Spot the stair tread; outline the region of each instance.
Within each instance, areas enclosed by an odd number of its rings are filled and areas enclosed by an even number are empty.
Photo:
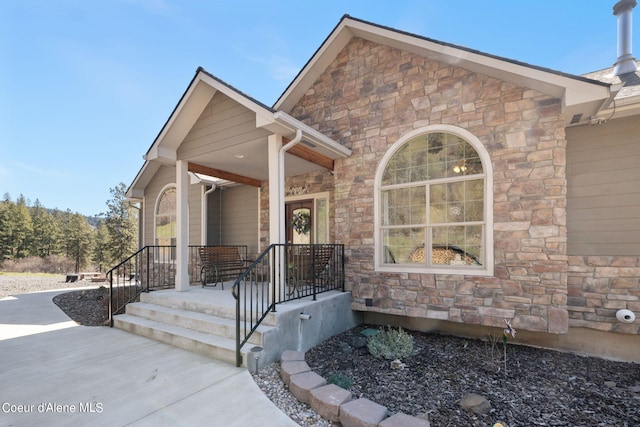
[[[208,322],[221,325],[229,326],[235,328],[235,319],[231,319],[214,315],[180,309],[169,307],[151,303],[139,302],[130,304],[133,306],[148,310],[153,310],[157,312],[174,315],[179,317]],[[276,327],[262,324],[257,327],[257,332],[263,332]]]
[[[127,314],[116,315],[115,318],[120,321],[150,328],[163,332],[179,336],[221,348],[235,351],[235,340],[230,339],[214,335],[208,334],[177,326],[140,317]]]

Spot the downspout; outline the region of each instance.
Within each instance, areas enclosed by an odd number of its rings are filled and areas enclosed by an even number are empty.
[[[301,129],[296,129],[296,135],[293,140],[289,142],[281,147],[278,153],[278,184],[279,198],[281,202],[281,208],[284,207],[285,194],[284,187],[284,153],[302,141],[302,133]],[[286,243],[286,230],[284,227],[280,227],[279,239],[280,243]],[[284,209],[282,209],[282,213],[284,214]]]
[[[207,219],[208,211],[208,200],[207,196],[211,193],[216,190],[217,186],[213,183],[209,190],[206,190],[206,184],[204,187],[205,190],[202,195],[202,210],[201,208],[202,218],[201,245],[205,247],[207,243],[208,223],[208,217]]]

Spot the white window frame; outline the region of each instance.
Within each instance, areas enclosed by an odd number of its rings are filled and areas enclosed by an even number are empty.
[[[154,246],[157,246],[157,216],[158,216],[157,212],[159,205],[161,197],[165,194],[166,191],[172,188],[177,192],[177,187],[175,183],[171,183],[164,186],[158,194],[155,201],[153,213],[153,242]],[[176,227],[177,225],[177,218],[176,220]],[[177,210],[177,205],[176,208]]]
[[[482,142],[474,135],[465,129],[456,126],[445,124],[438,124],[419,128],[412,131],[402,137],[389,148],[379,163],[376,173],[374,184],[374,246],[375,270],[383,272],[416,273],[458,275],[475,276],[494,276],[493,219],[493,170],[490,157]],[[435,266],[399,264],[391,264],[383,262],[384,253],[381,220],[381,184],[383,175],[388,163],[397,151],[408,142],[419,135],[437,132],[453,134],[463,139],[471,145],[477,152],[482,164],[484,175],[484,216],[485,226],[483,235],[482,248],[484,255],[483,265],[476,268],[467,266],[454,267],[450,266]]]
[[[325,200],[326,204],[327,215],[325,219],[324,228],[326,230],[325,243],[330,243],[329,216],[329,202],[330,192],[322,192],[320,193],[316,193],[292,196],[285,197],[285,203],[290,202],[301,200],[313,200],[313,218],[315,219],[314,230],[314,242],[317,242],[318,238],[318,220],[317,222],[318,214],[318,200]]]

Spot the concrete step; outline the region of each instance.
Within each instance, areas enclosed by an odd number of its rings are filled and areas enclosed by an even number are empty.
[[[182,327],[164,323],[153,320],[135,316],[128,314],[114,316],[114,327],[142,336],[162,342],[219,360],[234,364],[236,363],[235,340],[230,339],[195,331]],[[243,357],[243,365],[246,366],[247,354],[251,346],[245,345],[242,351]]]
[[[214,299],[202,298],[202,294],[184,292],[179,295],[163,292],[158,292],[142,293],[140,296],[140,302],[153,304],[169,308],[205,314],[235,320],[236,312],[235,300],[232,299],[229,290],[229,295],[223,295],[227,298],[219,298],[220,302]],[[276,326],[276,317],[274,313],[269,313],[262,323],[263,325]]]
[[[139,302],[127,305],[126,314],[176,326],[203,333],[230,339],[235,341],[236,328],[235,319],[231,319],[207,314],[168,307],[150,303]],[[260,325],[250,338],[249,343],[257,345],[262,345],[263,341],[263,334],[274,327]]]

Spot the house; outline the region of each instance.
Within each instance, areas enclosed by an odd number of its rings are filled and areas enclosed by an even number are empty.
[[[126,194],[141,205],[141,246],[173,245],[169,258],[176,262],[170,280],[177,291],[190,291],[190,246],[243,245],[249,253],[259,254],[274,243],[340,244],[344,249],[344,286],[350,293],[350,309],[369,323],[398,325],[411,329],[482,337],[508,320],[518,332],[517,342],[640,362],[640,311],[640,126],[640,73],[631,52],[630,26],[634,0],[622,0],[613,8],[619,24],[618,62],[611,68],[580,77],[504,58],[344,16],[274,105],[265,106],[200,67],[146,155],[144,164]],[[303,219],[301,232],[292,226],[296,214]]]

